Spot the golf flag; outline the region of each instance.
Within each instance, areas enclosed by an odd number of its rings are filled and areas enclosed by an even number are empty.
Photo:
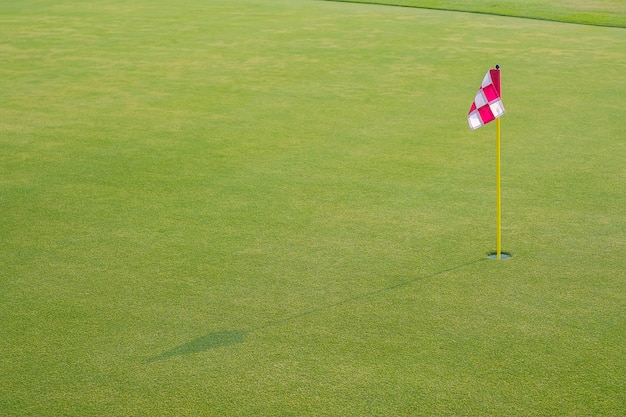
[[[468,113],[468,122],[471,129],[474,130],[500,117],[506,112],[503,106],[501,98],[500,79],[500,70],[498,65],[495,69],[490,69],[485,76]]]

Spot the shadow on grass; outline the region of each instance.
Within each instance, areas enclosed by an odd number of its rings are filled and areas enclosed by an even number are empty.
[[[278,320],[270,322],[249,330],[239,330],[215,332],[200,337],[157,355],[151,357],[145,360],[146,364],[167,359],[175,356],[193,354],[242,343],[245,341],[246,334],[294,321],[303,317],[329,310],[343,305],[363,299],[369,298],[407,286],[415,282],[421,281],[433,278],[455,270],[460,269],[487,259],[488,258],[481,258],[440,271],[401,282],[390,286],[351,297],[336,303],[327,305]]]
[[[176,356],[203,352],[217,348],[245,342],[245,336],[247,332],[242,330],[230,331],[214,332],[198,338],[155,356],[146,359],[146,362],[149,363],[167,359]]]

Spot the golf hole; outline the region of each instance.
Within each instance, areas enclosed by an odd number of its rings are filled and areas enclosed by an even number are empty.
[[[500,260],[501,259],[507,259],[511,258],[512,255],[509,253],[505,252],[501,252]],[[493,259],[497,259],[497,254],[496,252],[492,252],[488,254],[488,258]]]

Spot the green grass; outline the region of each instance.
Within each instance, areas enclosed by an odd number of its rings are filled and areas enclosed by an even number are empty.
[[[626,28],[626,3],[621,0],[521,0],[507,0],[495,2],[487,2],[483,0],[332,0],[339,1],[392,5],[454,11],[459,11],[546,20],[591,25],[618,27]]]
[[[273,0],[42,1],[4,1],[0,6],[0,365],[0,416],[418,416],[569,416],[626,414],[626,325],[625,152],[623,111],[626,105],[626,31],[618,29],[420,9],[329,2]],[[502,67],[503,97],[508,113],[502,119],[503,248],[514,255],[504,262],[486,259],[495,246],[494,126],[470,132],[465,116],[485,71],[498,62]]]

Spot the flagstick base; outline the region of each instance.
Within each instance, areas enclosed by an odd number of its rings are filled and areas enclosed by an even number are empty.
[[[512,255],[508,253],[502,252],[501,251],[500,258],[501,260],[508,259],[512,257]],[[495,253],[490,253],[488,256],[489,259],[498,259],[497,254],[497,253],[493,252]]]

